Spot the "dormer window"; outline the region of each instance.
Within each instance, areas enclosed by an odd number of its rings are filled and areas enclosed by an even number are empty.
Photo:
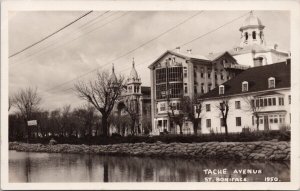
[[[225,90],[225,89],[224,85],[220,85],[219,88],[219,94],[222,95],[224,94]]]
[[[275,78],[274,77],[270,77],[268,80],[268,88],[275,88]]]
[[[248,90],[248,83],[249,82],[245,81],[243,82],[242,83],[242,92],[247,92]]]

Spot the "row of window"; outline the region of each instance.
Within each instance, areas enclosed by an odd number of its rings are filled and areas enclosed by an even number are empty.
[[[241,126],[242,125],[242,121],[241,117],[236,117],[236,126]],[[206,119],[206,127],[209,128],[211,127],[211,119]],[[225,124],[223,118],[220,118],[220,125],[222,128]]]
[[[182,97],[183,92],[183,83],[168,83],[168,89],[166,84],[162,84],[156,85],[156,97],[157,99],[174,98],[178,98]]]
[[[182,73],[182,67],[171,67],[169,68],[165,68],[157,69],[156,72],[156,82],[157,84],[167,82],[168,79],[168,82],[175,81],[181,81],[183,80]]]
[[[276,106],[276,98],[258,98],[260,99],[252,100],[251,101],[252,106],[257,107],[274,106]],[[235,101],[235,109],[241,109],[241,102],[239,101]],[[284,99],[283,97],[279,97],[278,100],[278,102],[280,106],[284,105]],[[211,107],[210,104],[206,104],[206,112],[207,112],[211,111]],[[289,94],[289,104],[291,103],[290,99],[291,97]]]

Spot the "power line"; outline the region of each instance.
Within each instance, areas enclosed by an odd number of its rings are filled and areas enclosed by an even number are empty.
[[[57,44],[56,43],[55,40],[53,43],[49,44],[48,45],[33,53],[29,55],[25,58],[25,60],[30,58],[35,55],[50,47]],[[98,19],[109,12],[111,11],[107,11],[105,12],[91,20],[77,28],[77,30],[84,27],[85,26]],[[16,60],[18,61],[11,63],[14,64],[15,64],[19,62],[19,61],[23,61],[24,63],[24,59],[19,59],[21,60]],[[73,31],[67,34],[65,35],[69,35],[68,36],[76,32],[77,31]],[[88,27],[92,26],[94,24],[96,23],[93,23],[93,24],[89,26]],[[111,16],[111,15],[105,18],[105,19]],[[63,38],[65,38],[64,36]]]
[[[103,67],[121,58],[130,54],[140,48],[161,37],[162,36],[178,27],[179,26],[183,24],[189,20],[200,14],[204,12],[205,11],[201,11],[191,16],[179,23],[172,27],[155,37],[143,43],[137,47],[129,51],[124,54],[121,55],[114,59],[109,61],[108,63],[98,67],[88,72],[74,78],[59,85],[53,87],[45,91],[48,92],[59,87],[64,86],[64,85],[69,83],[80,78],[89,74],[92,73],[98,69]]]
[[[42,39],[32,44],[17,52],[9,56],[9,58],[11,58],[27,50],[40,43],[54,35],[68,27],[81,19],[93,12],[94,11],[90,11],[86,13],[73,21],[66,25],[54,32],[48,35]]]

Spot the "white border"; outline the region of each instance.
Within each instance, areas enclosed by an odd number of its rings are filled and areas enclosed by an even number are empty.
[[[1,128],[1,189],[7,189],[38,190],[45,189],[72,189],[76,190],[81,189],[127,189],[134,190],[139,189],[154,190],[161,189],[192,190],[198,190],[202,189],[211,190],[219,189],[230,190],[255,189],[274,190],[299,190],[300,171],[299,164],[300,127],[299,108],[300,104],[299,87],[300,51],[299,47],[300,21],[300,2],[295,0],[261,1],[238,0],[232,1],[222,1],[218,0],[212,1],[58,1],[27,1],[4,1],[1,5]],[[291,14],[291,41],[292,63],[292,101],[291,108],[292,118],[291,151],[292,155],[291,160],[291,182],[283,183],[265,183],[261,182],[235,183],[228,183],[224,182],[214,183],[208,183],[204,182],[196,183],[105,183],[8,183],[8,176],[8,111],[8,52],[8,11],[20,11],[22,10],[102,10],[289,10]]]

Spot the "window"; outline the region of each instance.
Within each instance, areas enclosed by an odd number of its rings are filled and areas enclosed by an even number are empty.
[[[202,66],[201,69],[200,68],[201,72],[201,75],[200,73],[202,79],[204,76],[204,68]]]
[[[184,67],[183,74],[184,78],[187,78],[187,67]]]
[[[236,117],[236,126],[241,126],[241,117]]]
[[[283,97],[279,97],[278,99],[279,103],[279,105],[284,105],[284,98]]]
[[[208,69],[207,71],[207,75],[210,80],[211,77],[211,69]]]
[[[222,72],[220,76],[221,80],[224,80],[224,77]]]
[[[206,119],[206,127],[209,128],[211,127],[211,119]]]
[[[260,104],[259,103],[260,107],[261,107],[265,106],[263,104],[263,99],[261,99],[259,100]]]
[[[252,33],[252,37],[255,41],[256,37],[256,31],[253,31]]]
[[[248,91],[248,83],[249,82],[245,81],[243,82],[242,83],[242,92],[244,92]]]
[[[197,73],[194,69],[194,78],[197,78]]]
[[[268,106],[268,101],[266,97],[264,100],[263,98],[264,102],[264,106]]]
[[[210,82],[208,85],[208,91],[211,91],[212,89],[212,84]]]
[[[276,98],[272,98],[273,102],[274,107],[276,104]]]
[[[235,109],[240,109],[241,108],[240,101],[235,101]]]
[[[224,85],[220,85],[219,88],[219,94],[221,95],[225,93],[225,89]]]
[[[217,80],[218,79],[218,75],[216,73],[215,75],[215,79]]]
[[[288,96],[289,104],[291,104],[291,95]]]
[[[268,80],[268,87],[271,88],[275,88],[275,78],[274,77],[270,77]]]
[[[201,83],[201,93],[204,93],[204,83]]]
[[[248,38],[248,32],[245,32],[245,39],[247,42]]]
[[[285,116],[283,115],[279,115],[279,122],[280,124],[284,124],[285,122]]]
[[[206,110],[207,112],[211,111],[210,104],[206,104]]]
[[[187,93],[188,93],[188,89],[186,83],[184,87],[184,92]]]
[[[272,99],[270,98],[268,98],[268,105],[271,106],[272,106]]]
[[[194,86],[194,93],[197,94],[197,86]]]
[[[165,103],[161,103],[160,106],[160,111],[165,111],[166,109]]]

